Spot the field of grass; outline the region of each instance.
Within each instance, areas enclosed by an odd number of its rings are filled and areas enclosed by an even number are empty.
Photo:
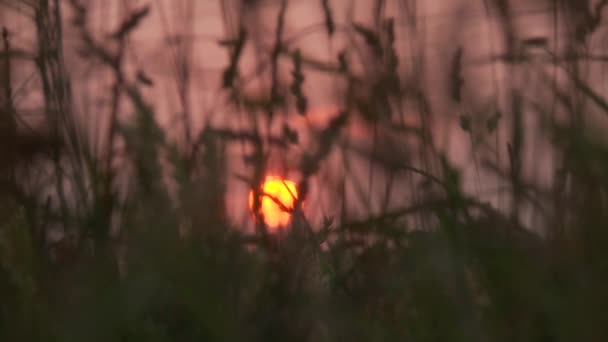
[[[282,35],[289,1],[278,1],[272,43],[260,57],[257,77],[264,80],[267,92],[254,99],[244,91],[245,77],[240,64],[244,49],[263,40],[244,24],[220,44],[230,57],[217,87],[236,118],[269,125],[245,131],[204,125],[199,132],[190,132],[193,109],[185,110],[179,121],[185,132],[175,139],[158,122],[153,99],[145,91],[155,84],[139,69],[124,67],[131,47],[130,34],[145,26],[151,8],[134,6],[104,38],[92,30],[87,1],[0,0],[0,11],[24,11],[36,33],[36,51],[24,51],[13,41],[14,32],[3,31],[0,56],[0,341],[515,341],[608,341],[608,148],[601,127],[588,120],[589,112],[608,114],[608,101],[589,84],[584,68],[591,55],[586,44],[599,27],[606,1],[556,1],[555,15],[573,28],[564,56],[552,55],[546,37],[532,37],[517,42],[508,0],[485,0],[503,27],[506,49],[501,64],[524,64],[531,70],[559,69],[567,80],[559,85],[548,76],[541,84],[552,100],[541,106],[515,87],[500,99],[509,105],[496,106],[481,114],[458,111],[449,115],[474,152],[472,183],[439,145],[431,97],[446,91],[455,108],[467,108],[467,98],[477,90],[464,77],[463,51],[455,49],[443,87],[424,87],[417,72],[402,75],[400,64],[423,65],[425,54],[402,57],[396,47],[395,22],[383,9],[384,0],[369,0],[376,10],[374,25],[337,22],[331,0],[318,0],[322,10],[317,29],[330,36],[345,31],[366,50],[362,54],[352,43],[329,62],[320,62],[289,46]],[[331,156],[347,149],[378,170],[378,184],[388,184],[396,194],[407,194],[403,203],[367,211],[347,208],[314,224],[306,210],[312,180],[328,180],[322,187],[344,208],[352,200],[341,185],[319,176]],[[106,125],[97,129],[104,146],[99,148],[79,121],[62,39],[65,24],[78,36],[79,56],[107,74],[111,86],[99,90],[110,105]],[[261,183],[269,172],[270,152],[295,156],[297,197],[286,210],[292,216],[288,226],[278,231],[267,226],[261,211]],[[334,75],[343,86],[340,112],[309,136],[313,143],[302,149],[299,128],[280,114],[290,111],[305,117],[311,110],[306,89],[309,71]],[[22,63],[29,63],[37,74],[43,107],[44,132],[24,129],[22,104],[13,102],[19,91],[13,78]],[[245,229],[226,210],[227,184],[234,177],[248,184],[254,193],[250,218],[254,229]],[[356,120],[369,128],[369,148],[359,150],[344,140],[344,130]],[[550,182],[539,182],[526,173],[548,152],[555,158],[549,166]],[[243,146],[245,171],[236,175],[227,171],[229,146]],[[188,85],[187,58],[177,58],[175,77],[184,100]],[[498,203],[479,193],[479,187],[491,187],[484,175],[491,175],[501,194]],[[549,67],[521,52],[521,47],[545,51]],[[405,108],[416,108],[415,126],[396,120]],[[265,6],[264,1],[241,1],[240,14]],[[532,134],[526,123],[530,114],[543,118]],[[549,150],[532,152],[529,139],[541,141]],[[405,9],[415,7],[416,0],[402,0]],[[367,185],[362,185],[357,196],[366,197]],[[119,120],[126,111],[132,116],[128,122]],[[269,126],[282,127],[277,136]]]

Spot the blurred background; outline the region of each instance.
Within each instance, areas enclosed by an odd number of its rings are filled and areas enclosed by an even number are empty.
[[[106,341],[281,340],[528,341],[604,341],[607,336],[608,224],[608,104],[605,83],[605,0],[147,0],[0,0],[0,337],[7,341]],[[279,226],[272,217],[287,217]],[[268,177],[282,181],[270,187]]]

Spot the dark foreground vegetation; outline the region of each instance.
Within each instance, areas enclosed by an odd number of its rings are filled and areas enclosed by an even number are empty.
[[[564,120],[546,120],[535,137],[547,141],[557,157],[550,187],[528,182],[524,176],[525,128],[522,119],[523,98],[515,90],[508,96],[509,109],[482,118],[456,114],[460,126],[480,147],[478,167],[502,180],[509,205],[498,209],[462,187],[462,174],[434,144],[428,91],[418,86],[415,74],[398,78],[399,57],[394,48],[394,22],[379,10],[376,27],[354,23],[347,27],[334,21],[331,0],[319,1],[324,13],[319,29],[330,35],[347,29],[368,48],[371,74],[355,74],[347,52],[326,64],[309,59],[282,41],[283,9],[278,11],[278,27],[261,69],[268,75],[268,94],[255,101],[242,95],[239,61],[243,46],[255,40],[245,26],[223,43],[230,57],[220,85],[234,111],[278,121],[282,110],[291,106],[306,116],[308,102],[303,87],[308,69],[332,73],[346,83],[342,112],[323,129],[300,163],[299,195],[291,226],[279,235],[268,232],[259,213],[255,233],[245,232],[224,212],[226,145],[235,142],[251,146],[247,161],[253,170],[247,179],[255,188],[265,174],[265,156],[271,146],[288,147],[299,139],[287,121],[281,137],[204,127],[200,133],[183,134],[184,141],[174,142],[156,122],[154,107],[142,90],[154,83],[141,71],[132,72],[122,66],[132,32],[145,25],[150,10],[143,6],[130,12],[116,29],[100,39],[89,31],[86,1],[0,1],[0,8],[18,7],[30,15],[37,34],[35,51],[22,51],[12,46],[11,32],[5,31],[0,49],[0,284],[0,341],[581,341],[608,341],[608,144],[586,130],[584,101],[592,102],[594,109],[608,115],[608,102],[588,85],[576,66],[584,58],[585,42],[598,26],[605,0],[595,7],[585,1],[554,1],[561,13],[572,17],[572,41],[563,57],[549,56],[551,65],[566,70],[571,85],[566,92],[547,80],[546,86],[554,96],[554,106],[535,110],[546,114],[552,108],[566,114]],[[363,217],[331,217],[321,226],[312,226],[304,216],[301,203],[306,201],[308,183],[337,144],[339,132],[356,115],[371,125],[388,125],[387,114],[404,102],[414,103],[420,118],[416,127],[391,127],[410,136],[401,151],[413,156],[410,164],[372,149],[368,161],[391,172],[413,174],[410,187],[396,190],[417,195],[401,207]],[[111,105],[104,148],[95,148],[79,125],[63,55],[62,24],[78,32],[80,55],[109,74],[113,86],[105,90]],[[19,125],[20,109],[12,100],[17,91],[11,76],[18,63],[30,63],[37,69],[47,130],[31,132]],[[504,24],[507,47],[503,63],[525,63],[510,33],[508,1],[487,0]],[[448,92],[455,103],[463,102],[460,55],[455,53]],[[509,135],[495,150],[484,150],[484,138],[491,142],[504,124]],[[120,171],[131,173],[128,195],[120,197]],[[287,62],[292,73],[284,80],[277,76],[279,61]],[[542,50],[547,41],[534,36],[522,44]],[[135,114],[127,124],[117,120],[122,109]],[[176,77],[187,85],[188,68],[177,68]],[[258,1],[242,1],[243,11],[252,10]],[[62,20],[58,5],[69,8],[70,17]],[[524,219],[523,211],[537,213],[543,219]],[[501,165],[495,152],[508,156]],[[182,117],[185,128],[191,112]],[[119,160],[129,168],[116,167]]]

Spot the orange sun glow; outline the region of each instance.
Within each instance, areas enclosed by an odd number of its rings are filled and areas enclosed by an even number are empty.
[[[280,205],[275,202],[275,198],[285,207],[291,209],[293,208],[295,200],[298,196],[295,182],[283,179],[279,177],[269,176],[265,180],[262,186],[260,195],[262,196],[260,210],[264,217],[265,223],[271,228],[277,228],[286,226],[290,221],[291,213],[284,210]],[[254,191],[249,192],[249,207],[253,212]]]

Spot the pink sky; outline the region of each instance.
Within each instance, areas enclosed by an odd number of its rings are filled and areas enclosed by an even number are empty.
[[[465,169],[465,176],[474,179],[476,171],[472,165],[468,137],[459,130],[457,123],[458,113],[478,111],[488,105],[491,98],[505,94],[509,86],[502,81],[507,73],[518,87],[531,89],[527,94],[542,98],[542,92],[535,95],[538,85],[528,70],[508,69],[497,64],[474,63],[502,49],[496,18],[486,13],[483,0],[435,0],[417,1],[417,27],[414,34],[399,0],[387,1],[385,13],[397,19],[397,48],[400,54],[400,72],[406,75],[414,71],[420,71],[434,111],[445,114],[434,126],[439,142],[454,162]],[[140,67],[154,82],[154,87],[145,91],[146,98],[155,108],[158,120],[174,138],[184,136],[181,127],[175,128],[176,117],[184,110],[178,99],[174,65],[177,49],[170,39],[180,35],[190,44],[191,78],[189,105],[192,110],[192,130],[196,131],[209,119],[215,126],[234,127],[244,124],[226,103],[220,85],[221,75],[228,62],[228,53],[216,43],[236,30],[237,13],[232,13],[233,27],[226,27],[219,8],[222,2],[229,8],[235,8],[237,0],[154,0],[148,1],[126,0],[88,1],[91,7],[90,26],[100,39],[118,25],[119,21],[128,11],[146,4],[151,6],[151,14],[133,34],[127,60],[133,72]],[[74,31],[67,22],[71,15],[65,5],[66,62],[73,80],[74,97],[80,118],[92,137],[101,137],[107,121],[107,89],[110,83],[106,73],[92,70],[74,52],[79,43]],[[518,0],[512,2],[512,8],[517,15],[516,27],[519,37],[547,36],[552,49],[559,52],[562,32],[554,33],[549,8],[550,1],[532,1]],[[332,77],[309,70],[304,89],[311,102],[309,119],[313,126],[321,127],[340,105],[336,100],[343,86]],[[287,13],[285,37],[292,37],[309,27],[321,23],[323,18],[320,1],[292,0]],[[444,87],[454,49],[459,46],[464,48],[465,74],[469,88],[465,90],[468,108],[455,107],[448,99]],[[337,54],[346,42],[340,34],[330,41],[323,29],[299,39],[297,45],[305,56],[323,61],[335,61]],[[271,46],[279,1],[263,1],[261,13],[247,13],[242,22],[261,33],[261,42]],[[25,49],[33,49],[35,43],[33,26],[27,17],[10,10],[2,10],[0,18],[13,34],[15,45]],[[368,24],[372,21],[371,1],[330,0],[338,25],[345,25],[350,4],[354,3],[353,12],[356,23]],[[235,180],[229,184],[228,210],[246,218],[247,188]],[[287,113],[287,121],[301,133],[303,142],[290,157],[294,158],[307,149],[307,127],[295,113]],[[335,209],[331,197],[323,193],[319,180],[315,180],[313,195],[315,205],[330,211]],[[242,75],[249,74],[257,61],[256,52],[251,44],[246,47],[240,66]],[[370,138],[365,128],[354,123],[346,135],[362,145],[370,145]],[[19,102],[22,109],[39,107],[39,92],[34,88],[23,94]],[[345,171],[338,160],[329,160],[325,176],[338,179]],[[19,82],[26,85],[33,66],[24,64],[15,70]],[[239,155],[241,149],[232,149],[233,156],[229,172],[243,169]],[[411,57],[423,52],[425,65],[412,68]],[[549,169],[550,156],[542,154],[546,160],[535,169]],[[248,89],[253,92],[259,91],[259,85],[254,82]],[[289,72],[291,65],[287,59],[283,64],[285,73]],[[416,109],[412,108],[408,118],[415,121]]]

